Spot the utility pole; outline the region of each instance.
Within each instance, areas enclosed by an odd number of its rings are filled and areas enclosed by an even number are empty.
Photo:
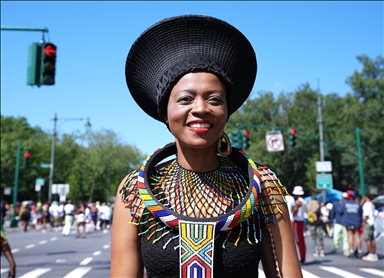
[[[318,83],[317,96],[318,116],[318,122],[317,120],[319,127],[319,141],[320,157],[320,161],[324,161],[324,145],[323,126],[322,109],[322,105],[320,92],[319,87],[319,80]],[[326,189],[323,189],[323,202],[326,203],[326,198],[327,196]]]
[[[54,173],[55,161],[54,163],[55,157],[55,150],[57,134],[57,121],[60,120],[70,121],[71,120],[77,120],[81,121],[83,120],[87,120],[86,127],[87,129],[91,127],[90,120],[90,118],[57,118],[57,113],[55,113],[54,118],[54,123],[52,141],[51,151],[50,166],[49,182],[48,195],[48,202],[50,203],[52,200],[52,187],[53,183]]]
[[[359,168],[360,186],[360,194],[362,198],[365,194],[365,188],[364,173],[362,155],[361,145],[360,132],[361,130],[358,126],[355,130],[356,134],[357,145],[357,149],[358,153],[357,153]]]
[[[56,132],[57,118],[57,114],[55,113],[54,119],[54,123],[52,141],[51,151],[50,166],[49,182],[48,193],[48,203],[51,203],[52,193],[52,188],[54,172],[54,164],[55,150]]]

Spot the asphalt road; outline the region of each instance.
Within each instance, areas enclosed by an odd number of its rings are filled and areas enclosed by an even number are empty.
[[[110,277],[110,233],[104,233],[100,231],[88,232],[86,238],[76,238],[74,228],[72,228],[71,233],[68,237],[63,237],[60,230],[43,232],[32,230],[24,232],[17,228],[8,228],[6,231],[17,265],[17,277],[22,278],[53,278]],[[305,278],[316,278],[339,277],[354,278],[371,277],[373,278],[384,277],[384,238],[377,243],[378,252],[380,260],[376,262],[367,262],[357,258],[348,258],[343,255],[341,246],[338,254],[329,254],[332,247],[332,238],[325,238],[325,249],[326,253],[325,257],[313,257],[313,251],[310,237],[306,237],[307,249],[307,264],[301,267]],[[1,276],[6,277],[8,263],[3,255],[1,258]],[[260,266],[259,277],[261,278],[265,277]],[[366,250],[365,242],[362,250]]]

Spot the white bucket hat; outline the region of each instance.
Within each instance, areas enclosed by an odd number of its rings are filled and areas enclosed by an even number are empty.
[[[302,186],[295,186],[292,193],[294,195],[304,195],[304,191]]]

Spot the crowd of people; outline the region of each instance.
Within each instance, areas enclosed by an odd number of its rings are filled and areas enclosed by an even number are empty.
[[[76,227],[76,237],[80,237],[80,233],[84,239],[87,232],[100,230],[107,234],[111,226],[113,211],[113,205],[105,202],[101,203],[99,201],[92,203],[82,202],[78,205],[74,204],[70,199],[64,202],[53,201],[49,203],[26,201],[17,204],[14,213],[13,205],[2,201],[2,224],[6,220],[10,221],[15,213],[15,220],[18,222],[18,226],[21,226],[25,233],[30,229],[43,232],[55,230],[62,230],[63,236],[68,236],[73,225]]]
[[[324,249],[324,237],[331,237],[333,241],[333,245],[330,254],[337,254],[342,239],[343,254],[350,258],[360,258],[365,261],[378,261],[375,238],[379,234],[379,230],[375,231],[375,222],[384,224],[384,212],[381,206],[377,207],[372,202],[372,197],[369,193],[361,198],[352,190],[348,190],[342,193],[341,200],[334,202],[330,202],[326,204],[315,199],[307,201],[304,198],[304,191],[302,186],[295,186],[292,194],[293,198],[288,199],[288,206],[290,210],[295,239],[299,250],[300,262],[305,264],[306,256],[306,246],[304,236],[311,236],[312,240],[313,254],[316,257],[324,257],[326,253]],[[364,241],[366,245],[366,251],[362,250]]]

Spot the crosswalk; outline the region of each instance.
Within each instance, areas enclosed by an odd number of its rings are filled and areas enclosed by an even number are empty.
[[[368,278],[366,277],[373,278],[379,277],[383,278],[384,276],[384,267],[382,270],[373,268],[359,268],[359,273],[356,273],[344,270],[339,268],[328,266],[319,266],[318,268],[323,271],[325,271],[326,274],[319,276],[308,271],[304,269],[302,269],[302,273],[304,278],[314,278],[335,277],[362,278]],[[265,274],[264,273],[260,268],[259,270],[259,278],[266,278]]]
[[[324,274],[320,276],[310,272],[302,268],[303,277],[306,278],[342,277],[355,278],[373,278],[384,277],[384,268],[383,270],[372,268],[358,268],[358,273],[354,272],[347,271],[339,268],[328,266],[319,266],[318,268],[323,271]],[[59,277],[54,274],[55,272],[53,268],[37,268],[27,272],[18,274],[18,278],[37,278],[41,277],[60,278],[74,278],[91,277],[95,277],[95,275],[90,273],[93,268],[91,267],[77,267],[64,275],[66,276]],[[259,269],[259,278],[266,278],[263,270]],[[8,272],[8,269],[1,268],[1,274]],[[3,275],[0,276],[4,277]]]

